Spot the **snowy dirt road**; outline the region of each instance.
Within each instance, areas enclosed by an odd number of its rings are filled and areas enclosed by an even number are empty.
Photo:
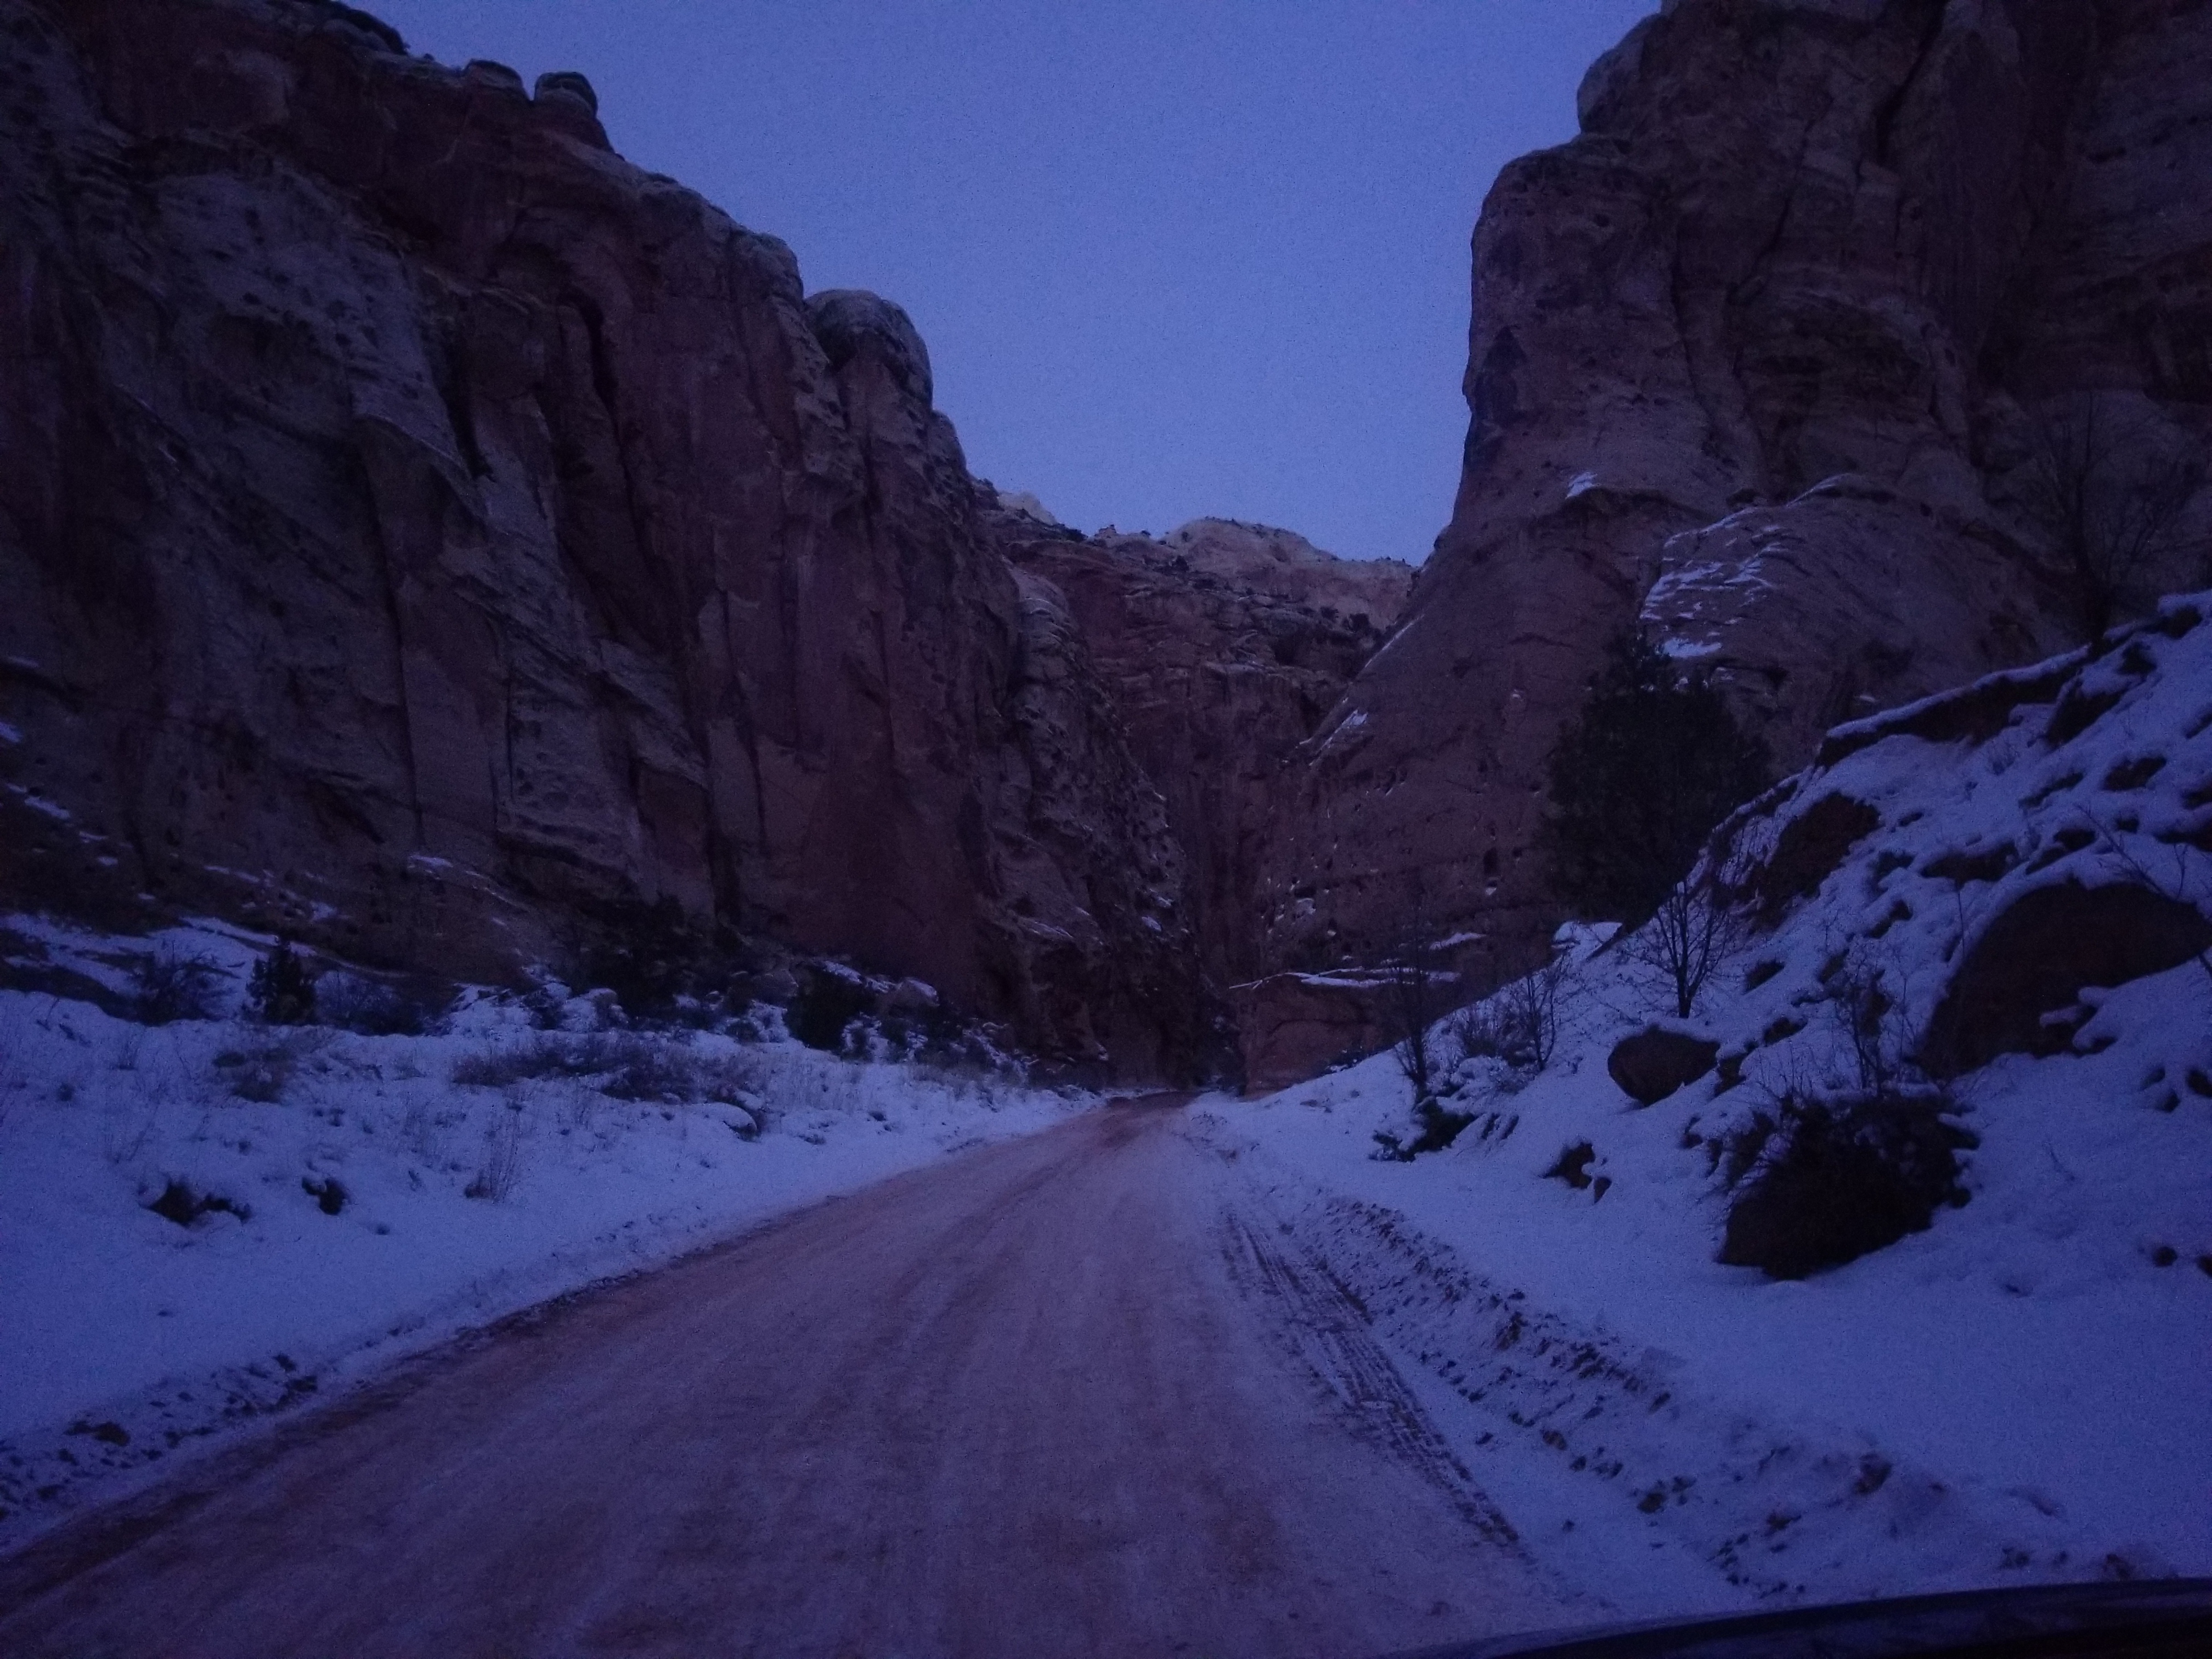
[[[1218,1157],[1188,1135],[1173,1102],[1127,1104],[866,1190],[659,1273],[574,1298],[208,1464],[125,1508],[89,1517],[0,1567],[0,1650],[20,1656],[501,1655],[1359,1656],[1562,1622],[1566,1610],[1437,1435],[1343,1295],[1240,1213]]]

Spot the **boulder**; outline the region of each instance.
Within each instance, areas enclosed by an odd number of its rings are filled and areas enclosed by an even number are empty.
[[[2076,1006],[2084,988],[2110,988],[2179,966],[2212,947],[2212,923],[2194,906],[2134,883],[2090,886],[2071,880],[2028,890],[1984,927],[1955,969],[1923,1036],[1918,1060],[1933,1076],[1951,1078],[1983,1066],[2002,1053],[2053,1053],[2065,1047],[2075,1023],[2049,1018]]]
[[[1832,792],[1783,825],[1771,852],[1750,878],[1750,884],[1768,915],[1778,914],[1795,900],[1812,896],[1842,864],[1852,848],[1881,824],[1878,810],[1846,794]]]
[[[1618,1086],[1641,1105],[1650,1107],[1713,1071],[1721,1047],[1716,1041],[1655,1026],[1621,1040],[1608,1054],[1607,1071]]]
[[[495,60],[478,59],[471,61],[464,67],[463,76],[465,82],[473,86],[495,88],[502,93],[526,96],[524,82],[520,73],[510,66]]]
[[[540,76],[535,84],[534,95],[538,100],[566,99],[580,105],[588,114],[597,117],[599,107],[598,95],[589,79],[579,71],[562,70],[548,72]]]
[[[1940,1206],[1964,1206],[1969,1196],[1960,1180],[1960,1153],[1978,1145],[1975,1137],[1946,1120],[1948,1103],[1939,1097],[1901,1097],[1793,1107],[1765,1146],[1756,1172],[1732,1200],[1717,1260],[1724,1265],[1759,1267],[1772,1279],[1796,1279],[1854,1260],[1929,1227]]]
[[[1364,1058],[1389,1046],[1400,1036],[1390,1016],[1388,985],[1366,975],[1285,974],[1234,988],[1231,999],[1239,1033],[1246,1093],[1261,1094],[1292,1085],[1320,1073],[1336,1063]]]

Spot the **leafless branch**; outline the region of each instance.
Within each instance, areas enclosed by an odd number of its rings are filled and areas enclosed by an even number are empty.
[[[2126,612],[2151,599],[2159,566],[2183,551],[2179,531],[2186,509],[2205,480],[2202,459],[2165,447],[2151,418],[2120,412],[2109,395],[2090,394],[2046,414],[2035,426],[2027,505],[2048,535],[2074,590],[2081,627],[2087,639],[2098,638]]]

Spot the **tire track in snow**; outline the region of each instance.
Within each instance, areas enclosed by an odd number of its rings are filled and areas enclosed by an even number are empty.
[[[1491,1423],[1474,1445],[1496,1438],[1537,1451],[1570,1483],[1635,1512],[1609,1522],[1672,1534],[1739,1593],[1784,1601],[1891,1594],[1899,1559],[1921,1587],[1973,1588],[2034,1567],[2048,1576],[2134,1576],[2166,1571],[2154,1550],[2086,1553],[2034,1492],[1971,1488],[1895,1457],[1862,1431],[1776,1416],[1749,1399],[1685,1395],[1680,1361],[1654,1351],[1632,1355],[1609,1334],[1543,1309],[1483,1274],[1395,1210],[1243,1165],[1244,1194],[1255,1220],[1238,1224],[1244,1272],[1262,1287],[1261,1261],[1274,1262],[1285,1302],[1310,1307],[1305,1325],[1321,1331],[1356,1328],[1381,1364],[1393,1351],[1425,1369]],[[1346,1401],[1361,1397],[1326,1358],[1327,1341],[1301,1336],[1305,1362]],[[1233,1164],[1255,1148],[1215,1143],[1216,1155]],[[1465,1471],[1429,1418],[1425,1431]]]
[[[1273,1245],[1261,1231],[1232,1211],[1222,1218],[1222,1246],[1233,1283],[1248,1297],[1263,1297],[1275,1304],[1277,1329],[1286,1347],[1339,1403],[1341,1415],[1358,1437],[1374,1443],[1437,1486],[1483,1538],[1503,1546],[1518,1546],[1519,1535],[1506,1517],[1480,1490],[1469,1470],[1437,1430],[1391,1360],[1368,1333],[1369,1316],[1359,1298],[1324,1266]]]

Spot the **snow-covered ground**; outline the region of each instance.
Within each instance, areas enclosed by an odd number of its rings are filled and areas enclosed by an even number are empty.
[[[1950,1117],[1979,1143],[1962,1155],[1966,1201],[1885,1249],[1798,1280],[1716,1262],[1734,1189],[1723,1154],[1730,1134],[1787,1098],[1845,1093],[1863,1080],[1837,988],[1877,973],[1899,1006],[1883,1020],[1884,1064],[1902,1061],[1994,921],[2039,888],[2151,885],[2202,906],[2212,890],[2212,626],[2191,623],[2200,601],[2116,647],[1839,732],[1826,763],[1790,783],[1740,826],[1737,849],[1756,868],[1790,825],[1838,794],[1871,809],[1837,866],[1744,937],[1686,1022],[1630,950],[1573,936],[1557,1053],[1541,1072],[1455,1059],[1456,1108],[1477,1115],[1448,1152],[1378,1162],[1377,1132],[1412,1139],[1407,1087],[1388,1055],[1261,1101],[1204,1103],[1206,1131],[1259,1200],[1364,1308],[1411,1371],[1422,1375],[1471,1469],[1544,1559],[1655,1613],[1771,1595],[1820,1599],[2046,1579],[2212,1571],[2212,969],[2196,961],[2079,995],[2045,1058],[2008,1053],[1949,1084]],[[1655,1021],[1717,1041],[1723,1065],[1655,1105],[1639,1108],[1607,1074],[1613,1044]],[[1566,1150],[1588,1146],[1573,1182],[1559,1173]]]
[[[768,1218],[975,1145],[1061,1122],[1086,1099],[1022,1086],[1002,1074],[839,1060],[781,1037],[742,1042],[723,1035],[534,1029],[532,1010],[511,999],[477,994],[426,1036],[365,1036],[325,1027],[270,1027],[234,1017],[148,1026],[76,999],[0,991],[0,1549],[161,1472],[166,1461],[381,1370],[403,1355],[599,1279],[659,1262]],[[20,915],[2,922],[11,956],[72,970],[126,997],[135,963],[161,951],[214,964],[218,1000],[234,1011],[266,942],[207,925],[140,939],[108,939]],[[186,1224],[147,1207],[173,1193],[172,1208],[219,1201]],[[580,1000],[562,1010],[566,1026],[592,1027],[599,1010]]]
[[[1406,1086],[1389,1055],[1260,1101],[1208,1097],[1189,1117],[1218,1176],[1198,1184],[1268,1282],[1298,1285],[1294,1324],[1324,1361],[1355,1324],[1393,1351],[1418,1407],[1553,1580],[1632,1616],[2017,1582],[2212,1571],[2212,956],[2142,969],[2143,934],[2212,902],[2212,607],[2199,599],[2107,646],[1838,731],[1817,764],[1739,817],[1722,844],[1760,906],[1686,1021],[1634,942],[1569,929],[1554,1052],[1517,1066],[1441,1027],[1452,1109],[1472,1120],[1449,1150],[1404,1162],[1377,1155],[1413,1138]],[[0,994],[0,1549],[211,1443],[464,1329],[985,1139],[1048,1127],[1091,1103],[969,1073],[833,1059],[783,1037],[611,1030],[604,997],[550,1008],[477,994],[419,1036],[256,1024],[234,1012],[263,941],[206,925],[124,941],[22,917],[0,919],[18,981],[44,973],[62,994]],[[1871,1067],[1894,1098],[1936,1103],[1961,1136],[1960,1202],[1870,1255],[1795,1279],[1715,1260],[1729,1215],[1789,1139],[1744,1134],[1796,1103],[1864,1096]],[[1976,975],[2027,1006],[2033,1043],[1932,1085],[1911,1065]],[[1618,1042],[1656,1023],[1710,1041],[1717,1064],[1674,1093],[1640,1107],[1608,1071]],[[118,1016],[141,964],[164,954],[211,962],[227,1017],[152,1025]],[[2007,948],[2034,961],[2137,961],[2103,986],[2005,975]],[[2075,939],[2015,925],[2063,889]],[[1853,987],[1885,994],[1855,1030]],[[2163,919],[2106,898],[2151,892]]]

